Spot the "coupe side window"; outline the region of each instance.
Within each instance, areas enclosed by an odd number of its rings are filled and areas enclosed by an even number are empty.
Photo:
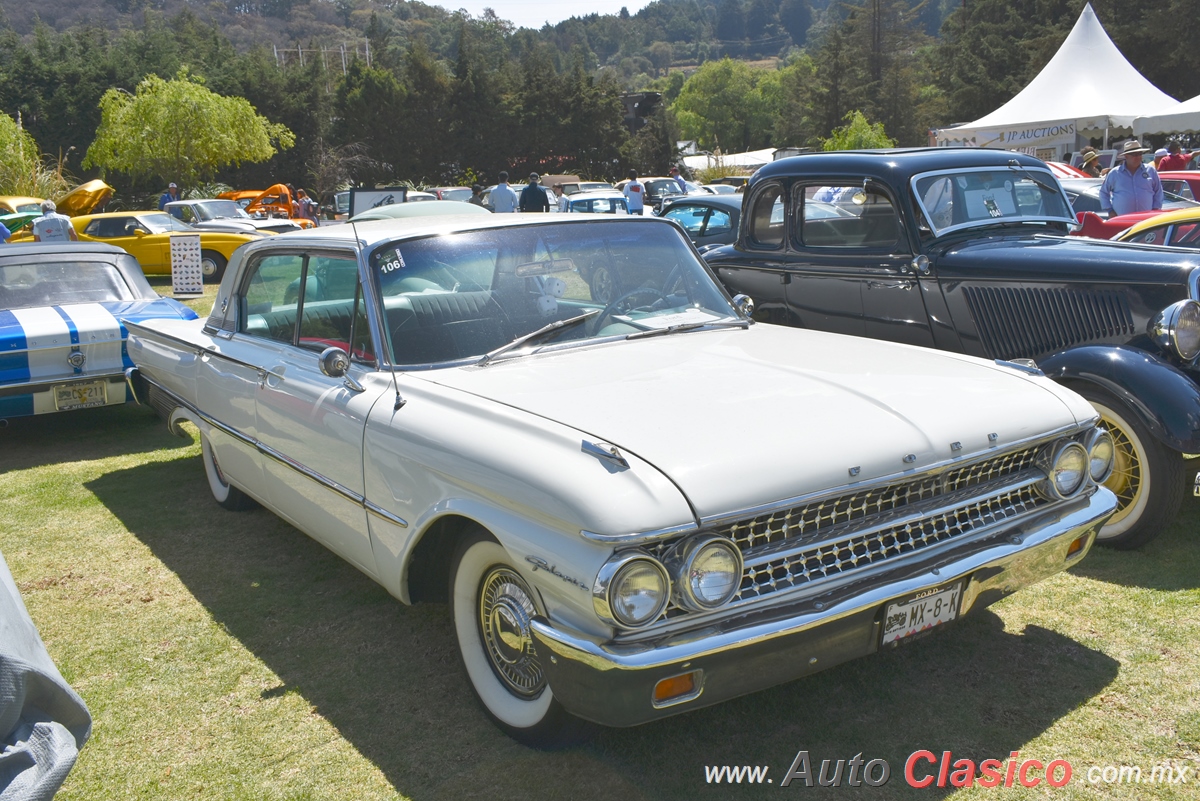
[[[675,205],[664,216],[677,222],[691,235],[700,235],[704,225],[706,209],[702,207]]]
[[[282,254],[267,256],[258,261],[250,271],[243,296],[242,330],[246,333],[289,344],[294,344],[299,295],[303,277],[304,257],[299,254]],[[316,288],[315,282],[306,292],[306,300]]]
[[[888,197],[876,191],[865,189],[859,184],[811,186],[803,188],[800,234],[803,246],[809,247],[872,249],[891,249],[899,238],[900,225],[897,213]]]
[[[329,347],[338,347],[348,352],[357,360],[374,361],[374,354],[359,283],[356,260],[350,257],[313,255],[309,257],[305,288],[305,298],[302,306],[298,342],[299,346],[319,352]]]
[[[1173,246],[1192,247],[1196,247],[1200,246],[1200,223],[1184,223],[1174,226],[1172,231],[1169,245]]]
[[[726,233],[732,230],[732,219],[730,213],[717,209],[712,209],[704,231],[704,235],[712,235],[722,233]]]
[[[750,215],[750,238],[753,244],[760,247],[775,249],[780,248],[784,242],[786,212],[782,187],[773,184],[761,191],[754,200]]]

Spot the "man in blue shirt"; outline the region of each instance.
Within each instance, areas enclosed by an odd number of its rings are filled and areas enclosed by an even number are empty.
[[[158,207],[160,211],[164,210],[167,203],[179,200],[180,197],[177,185],[173,182],[170,182],[167,191],[160,196]]]
[[[1144,211],[1161,210],[1164,197],[1161,182],[1155,169],[1142,161],[1142,154],[1149,151],[1136,140],[1129,140],[1123,147],[1120,153],[1124,160],[1124,164],[1111,170],[1106,176],[1100,190],[1101,211],[1110,217]]]
[[[508,171],[501,171],[498,176],[499,183],[490,193],[489,200],[495,213],[516,213],[518,205],[518,195],[508,184]]]

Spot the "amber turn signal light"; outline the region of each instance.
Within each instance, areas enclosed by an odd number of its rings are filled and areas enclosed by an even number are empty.
[[[1066,556],[1069,559],[1081,551],[1084,547],[1087,541],[1089,535],[1085,534],[1077,538],[1071,542],[1068,548]]]
[[[701,671],[697,670],[660,680],[655,686],[653,696],[653,702],[655,706],[661,706],[682,700],[686,700],[698,695]]]

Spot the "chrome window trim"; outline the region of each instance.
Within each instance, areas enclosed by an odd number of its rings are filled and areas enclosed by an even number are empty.
[[[218,420],[154,381],[146,378],[147,383],[152,385],[179,406],[188,410],[213,427],[253,448],[261,454],[295,471],[326,488],[335,492],[361,507],[366,511],[404,528],[408,528],[408,522],[371,502],[361,495],[333,480],[282,454],[257,440]]]

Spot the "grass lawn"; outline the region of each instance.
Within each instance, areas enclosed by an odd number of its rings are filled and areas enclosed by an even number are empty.
[[[903,777],[905,759],[919,748],[975,760],[1009,757],[1069,760],[1076,775],[1066,787],[959,790],[955,797],[1197,799],[1200,787],[1200,502],[1191,502],[1164,535],[1136,553],[1095,550],[1081,565],[909,646],[725,704],[634,729],[601,731],[592,743],[554,754],[528,750],[500,734],[476,707],[458,662],[446,610],[443,606],[405,607],[349,565],[266,511],[226,513],[209,496],[196,442],[173,438],[149,409],[122,406],[19,420],[0,432],[0,546],[54,660],[93,712],[94,732],[58,798],[65,799],[724,799],[837,794],[821,788],[778,787],[800,748],[820,759],[881,758],[892,768],[887,786],[857,788],[862,798],[943,798],[952,788],[909,789]],[[1140,765],[1144,778],[1162,760],[1181,760],[1191,768],[1188,784],[1137,786],[1085,782],[1090,766]],[[705,765],[770,765],[771,785],[730,787],[705,784]]]

